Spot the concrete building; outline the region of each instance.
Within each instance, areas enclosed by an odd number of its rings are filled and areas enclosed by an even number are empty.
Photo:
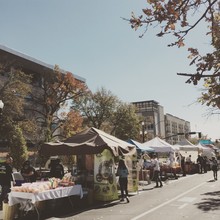
[[[171,144],[175,144],[181,140],[182,139],[186,137],[189,132],[191,132],[190,126],[190,122],[186,121],[183,119],[177,117],[170,114],[166,114],[165,117],[166,125],[165,123],[166,137],[166,141],[170,143]],[[181,135],[175,135],[177,134],[183,134]]]
[[[153,100],[148,100],[150,101],[146,101],[132,102],[132,103],[136,108],[136,112],[142,119],[140,123],[141,125],[140,134],[143,138],[142,139],[143,142],[151,139],[157,136],[165,140],[171,144],[175,144],[176,143],[183,138],[184,138],[186,133],[190,132],[190,122],[184,120],[170,114],[164,114],[164,110],[163,106],[159,105],[159,103]],[[177,135],[177,133],[182,133],[182,135]]]
[[[45,78],[46,74],[53,73],[55,65],[51,65],[46,63],[19,52],[11,49],[2,45],[0,45],[0,65],[4,65],[4,71],[0,72],[0,88],[2,88],[10,73],[13,69],[18,69],[25,73],[25,74],[29,74],[32,75],[32,81],[31,83],[32,91],[35,95],[40,97],[42,95],[40,91],[41,91],[40,88],[42,88],[42,82],[47,79]],[[39,108],[39,106],[27,97],[26,96],[28,106],[34,105],[34,109]],[[74,78],[78,80],[83,83],[85,83],[85,79],[77,75],[73,74]],[[29,117],[34,116],[32,115],[34,114],[29,111],[26,116]],[[64,75],[67,71],[61,69],[61,71]],[[0,95],[0,101],[1,99],[1,93]],[[35,113],[35,118],[36,116],[36,111]]]

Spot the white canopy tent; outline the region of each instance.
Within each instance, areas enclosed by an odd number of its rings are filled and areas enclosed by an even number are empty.
[[[178,143],[173,146],[175,146],[179,148],[179,150],[186,151],[198,151],[199,149],[199,147],[193,144],[188,140],[186,139],[182,139],[182,140],[178,142]]]
[[[149,147],[154,149],[156,153],[165,153],[174,152],[175,150],[172,145],[171,145],[165,141],[159,138],[160,137],[157,137],[153,138],[153,139],[142,144],[142,150],[145,150],[145,148],[149,148]]]
[[[130,139],[129,138],[128,143],[134,144],[136,146],[137,150],[140,149],[143,153],[143,143],[141,143],[132,139]],[[146,147],[145,145],[144,150],[145,148],[144,152],[146,152],[151,153],[156,151],[152,148],[148,147]]]
[[[200,151],[202,156],[207,156],[208,159],[211,159],[214,155],[215,157],[215,153],[213,149],[200,143],[199,142],[196,146],[198,147]]]
[[[174,147],[179,148],[179,152],[182,156],[187,157],[190,155],[191,155],[191,158],[193,162],[196,162],[199,152],[199,147],[193,144],[189,141],[186,139],[182,139],[181,141],[174,145]]]

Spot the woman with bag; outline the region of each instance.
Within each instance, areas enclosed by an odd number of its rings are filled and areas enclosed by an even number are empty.
[[[218,164],[218,162],[215,157],[212,157],[212,161],[211,159],[212,164],[212,168],[214,179],[215,180],[217,180]]]
[[[124,160],[120,159],[122,160],[119,160],[119,163],[116,175],[119,176],[119,182],[121,194],[121,200],[119,201],[124,201],[124,199],[125,197],[128,204],[129,202],[128,195],[128,191],[127,187],[128,183],[128,170],[125,164]]]

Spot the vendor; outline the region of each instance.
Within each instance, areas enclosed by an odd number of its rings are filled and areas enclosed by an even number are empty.
[[[8,194],[11,190],[11,182],[13,181],[12,172],[13,174],[12,165],[13,159],[8,154],[5,162],[0,163],[0,183],[1,187],[0,202],[0,210],[2,207],[2,203],[3,201],[7,201],[7,196]]]
[[[50,176],[53,177],[57,178],[62,179],[64,175],[64,168],[62,164],[60,163],[60,159],[54,159],[56,160],[52,160],[50,166]]]
[[[37,174],[34,168],[33,166],[32,168],[30,161],[28,160],[24,162],[23,165],[23,166],[21,170],[21,174],[23,177],[26,183],[27,182],[36,182],[37,176]]]

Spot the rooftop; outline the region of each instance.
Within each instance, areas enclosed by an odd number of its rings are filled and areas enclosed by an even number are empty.
[[[12,64],[16,64],[18,66],[23,67],[27,69],[31,69],[38,73],[42,73],[42,71],[53,71],[55,66],[56,65],[51,65],[43,62],[27,55],[20,52],[14,50],[3,45],[0,45],[0,61],[3,62],[9,62],[9,60]],[[73,74],[74,77],[80,81],[84,82],[86,81],[85,78],[81,77],[77,75]],[[63,70],[61,69],[62,72],[67,72],[69,71]]]

